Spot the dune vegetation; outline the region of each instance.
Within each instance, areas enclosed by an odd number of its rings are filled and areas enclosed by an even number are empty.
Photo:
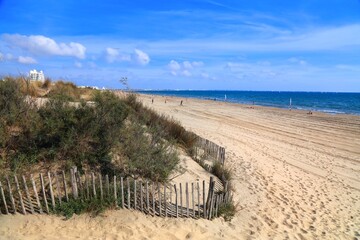
[[[178,122],[160,115],[145,107],[139,102],[134,94],[129,94],[123,98],[116,97],[111,91],[102,91],[79,88],[74,84],[60,81],[52,83],[49,79],[43,83],[26,81],[25,79],[9,77],[0,82],[0,169],[4,172],[20,172],[29,167],[40,164],[45,166],[58,165],[69,168],[71,166],[76,165],[80,171],[87,169],[97,170],[103,173],[118,173],[162,182],[166,181],[172,171],[177,167],[179,160],[176,150],[176,145],[191,149],[194,139],[193,135],[185,130]],[[39,102],[40,97],[47,100]]]

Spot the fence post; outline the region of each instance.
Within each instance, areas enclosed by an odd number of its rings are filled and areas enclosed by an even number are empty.
[[[132,208],[131,207],[131,201],[130,197],[131,197],[130,189],[130,185],[129,178],[127,178],[127,194],[128,198],[127,199],[128,205],[128,209]]]
[[[36,184],[32,174],[31,173],[30,177],[34,192],[37,204],[39,209],[39,213],[42,214],[43,212],[43,211],[39,198],[38,193],[36,188]]]
[[[186,182],[186,216],[188,219],[189,215],[189,195],[188,186],[188,182]]]
[[[183,206],[182,191],[182,185],[183,184],[179,183],[180,187],[179,185],[180,191],[180,217],[184,216],[183,215]]]
[[[138,182],[140,183],[140,206],[141,204],[140,208],[143,213],[143,185],[142,181]]]
[[[164,185],[164,203],[165,213],[165,217],[167,217],[167,202],[166,189],[166,185]]]
[[[55,210],[55,200],[53,192],[52,185],[51,173],[48,171],[49,186],[50,194],[52,205],[53,210]]]
[[[113,180],[114,184],[113,182],[114,187],[113,185],[114,189],[113,188],[114,191],[114,196],[116,207],[118,205],[117,202],[117,186],[116,175],[114,175]]]
[[[135,179],[134,180],[134,208],[136,211],[137,207],[137,185],[136,187],[137,183]]]
[[[178,218],[178,196],[176,184],[174,184],[175,197],[176,211],[176,218]]]
[[[91,173],[92,186],[93,194],[94,198],[96,198],[97,193],[96,193],[95,178],[94,172]]]
[[[79,198],[78,197],[77,185],[75,175],[76,167],[75,169],[74,167],[70,169],[71,179],[72,191],[74,200],[75,199]]]
[[[64,190],[67,203],[69,200],[67,189],[66,178],[65,173],[66,172],[62,171],[63,182]]]
[[[195,219],[195,208],[194,193],[194,184],[192,181],[191,185],[192,199],[192,204],[193,216]]]
[[[146,203],[148,214],[150,214],[149,199],[149,192],[148,185],[148,181],[146,181]]]
[[[205,180],[203,180],[203,216],[206,220],[207,217],[207,214],[206,209],[207,209],[206,205],[205,194],[206,190],[205,192]]]
[[[124,203],[125,199],[124,191],[123,178],[123,177],[120,178],[121,182],[120,181],[121,185],[121,202],[123,210],[125,208],[124,204],[125,205]]]
[[[56,187],[57,191],[58,199],[60,206],[62,203],[62,199],[60,186],[57,173],[56,172],[55,170],[55,176],[54,174]]]
[[[197,196],[198,210],[198,216],[200,219],[200,189],[199,182],[197,182]]]
[[[5,195],[3,189],[2,183],[0,181],[0,192],[4,206],[6,215],[7,214],[9,214],[8,207],[6,201]]]
[[[100,199],[103,200],[103,191],[102,176],[100,172],[98,175],[99,180],[100,192]]]
[[[159,183],[157,184],[158,190],[158,194],[159,208],[159,216],[161,217],[162,212],[161,203],[161,198],[162,200],[161,196],[160,187]]]
[[[110,197],[110,190],[109,177],[107,173],[105,176],[105,181],[107,192],[107,197]]]
[[[157,215],[156,214],[155,201],[155,189],[153,181],[152,184],[152,202],[153,212],[153,216]]]
[[[43,197],[44,202],[45,202],[46,211],[49,215],[49,209],[47,200],[46,195],[45,188],[44,184],[43,175],[44,174],[40,173],[40,180],[41,186]]]
[[[18,180],[16,175],[14,175],[15,182],[16,188],[19,198],[21,209],[23,214],[26,215],[26,212],[22,197],[21,191],[20,189]]]
[[[13,211],[14,214],[16,214],[16,207],[12,192],[10,181],[8,177],[6,177],[7,184],[9,192],[9,195]]]

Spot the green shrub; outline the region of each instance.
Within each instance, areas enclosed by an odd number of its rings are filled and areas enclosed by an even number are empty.
[[[223,183],[227,181],[228,183],[232,178],[232,172],[229,168],[225,168],[220,162],[216,161],[215,161],[211,169],[211,173],[218,177]]]
[[[133,124],[126,127],[121,134],[120,152],[125,156],[125,172],[132,175],[141,176],[156,181],[163,182],[167,180],[171,172],[175,169],[179,162],[179,159],[176,152],[173,148],[171,144],[165,141],[158,135],[156,131],[151,131],[150,134],[146,132],[146,129],[138,124]]]
[[[234,216],[235,216],[236,210],[236,206],[235,206],[232,201],[231,203],[228,203],[220,207],[219,210],[218,214],[223,217],[225,221],[231,221]]]
[[[112,198],[105,198],[101,200],[97,198],[91,198],[93,199],[84,200],[76,199],[78,200],[73,199],[69,199],[69,201],[67,202],[62,202],[62,204],[57,204],[54,211],[52,209],[52,213],[63,216],[67,219],[69,219],[75,214],[79,215],[83,213],[89,213],[94,216],[95,216],[103,212],[107,209],[115,207],[115,200]]]

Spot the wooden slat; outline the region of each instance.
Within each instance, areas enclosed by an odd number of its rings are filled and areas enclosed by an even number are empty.
[[[7,214],[9,214],[8,206],[7,205],[5,196],[3,188],[1,181],[0,182],[0,192],[4,207],[6,215]]]
[[[198,211],[198,217],[200,218],[201,217],[200,214],[200,189],[199,182],[197,182],[197,197]]]
[[[215,211],[215,217],[218,217],[218,212],[220,200],[219,198],[221,197],[218,195],[216,195],[216,199],[215,206],[216,206]]]
[[[152,183],[152,212],[154,217],[156,215],[155,202],[155,190],[154,183]]]
[[[75,175],[75,169],[73,168],[70,169],[71,184],[72,190],[72,194],[74,199],[77,199],[78,197],[77,185]]]
[[[125,198],[124,192],[123,177],[121,177],[121,200],[122,208],[125,208],[124,204]]]
[[[62,174],[63,184],[66,200],[68,203],[69,199],[67,189],[66,176],[64,171],[62,171]]]
[[[7,185],[9,193],[10,201],[12,206],[13,214],[16,214],[16,207],[13,195],[10,181],[8,177],[6,177]]]
[[[157,184],[158,190],[158,196],[159,208],[158,206],[159,212],[159,213],[160,218],[162,214],[161,201],[162,203],[161,199],[162,201],[161,195],[160,184],[159,183]]]
[[[128,209],[132,208],[131,207],[131,201],[130,196],[131,198],[130,185],[129,178],[127,178],[127,196],[128,198],[127,199]]]
[[[192,195],[191,193],[192,197],[192,211],[193,209],[192,213],[193,212],[192,216],[195,217],[195,208],[194,193],[194,184],[192,181],[191,186],[191,191]]]
[[[183,215],[183,204],[182,189],[182,185],[183,184],[179,183],[180,187],[179,185],[180,190],[179,188],[180,192],[180,217],[184,216]]]
[[[147,212],[150,213],[149,198],[149,192],[148,185],[148,181],[146,181],[146,200]]]
[[[186,217],[189,218],[189,193],[188,186],[188,182],[186,182]]]
[[[103,200],[103,191],[102,176],[100,172],[98,175],[99,180],[100,192],[100,199]]]
[[[117,195],[117,180],[116,175],[114,175],[113,182],[113,187],[114,187],[113,189],[115,202],[116,206],[118,206]],[[123,199],[123,196],[122,197]]]
[[[90,193],[89,184],[90,186],[89,182],[89,178],[87,173],[85,173],[85,182],[86,196],[87,199],[90,199]]]
[[[52,173],[48,172],[49,186],[50,193],[52,205],[53,210],[55,210],[55,199],[53,191],[52,184],[51,174]]]
[[[37,204],[39,209],[39,213],[42,214],[43,212],[43,211],[39,198],[37,190],[35,181],[32,174],[31,173],[30,178],[32,184],[35,197],[36,201]]]
[[[165,213],[165,217],[167,217],[167,198],[166,193],[167,195],[166,191],[166,187],[167,188],[165,184],[164,186],[164,203]]]
[[[47,200],[46,195],[44,182],[43,175],[44,174],[40,173],[40,179],[41,187],[43,198],[43,200],[45,204],[46,212],[49,213],[49,209]]]
[[[28,201],[31,213],[33,214],[35,213],[34,208],[32,203],[31,198],[27,184],[26,179],[24,175],[22,175],[22,180],[25,191],[26,196]]]
[[[107,192],[107,197],[110,197],[110,190],[109,177],[107,173],[105,176],[105,183],[106,187],[105,185]]]
[[[97,192],[96,193],[96,188],[95,177],[94,172],[91,173],[92,187],[93,197],[96,198]]]
[[[205,180],[203,180],[203,216],[206,220],[207,217],[207,215],[206,208],[207,210],[206,206],[205,193],[206,192],[205,185]]]
[[[58,177],[58,175],[55,171],[54,177],[57,191],[58,200],[60,205],[62,204],[62,196],[61,192],[60,185]]]
[[[175,199],[176,211],[176,218],[178,218],[178,194],[176,184],[174,184]]]
[[[136,211],[137,207],[137,182],[134,178],[134,208]]]
[[[143,210],[143,185],[141,181],[140,182],[140,208],[143,213],[144,208]]]
[[[83,188],[84,188],[81,178],[80,172],[78,171],[76,171],[75,174],[75,179],[77,183],[77,186],[78,196],[80,196],[80,198],[84,198],[84,193]]]
[[[19,182],[16,175],[14,175],[16,190],[19,196],[19,200],[22,213],[25,215],[26,215],[26,213],[25,206],[23,201],[21,192],[19,184]]]

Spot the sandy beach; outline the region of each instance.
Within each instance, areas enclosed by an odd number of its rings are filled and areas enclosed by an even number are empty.
[[[61,217],[40,215],[26,216],[0,216],[0,239],[360,239],[360,116],[346,115],[332,115],[316,112],[310,115],[303,111],[292,111],[266,107],[241,105],[207,100],[185,99],[145,95],[140,96],[146,105],[181,122],[185,128],[226,148],[226,165],[233,170],[234,199],[238,210],[232,222],[225,222],[222,218],[213,221],[186,219],[165,219],[143,215],[137,212],[127,210],[109,211],[95,218],[86,215],[77,216],[65,222]],[[182,99],[184,106],[179,106]]]

